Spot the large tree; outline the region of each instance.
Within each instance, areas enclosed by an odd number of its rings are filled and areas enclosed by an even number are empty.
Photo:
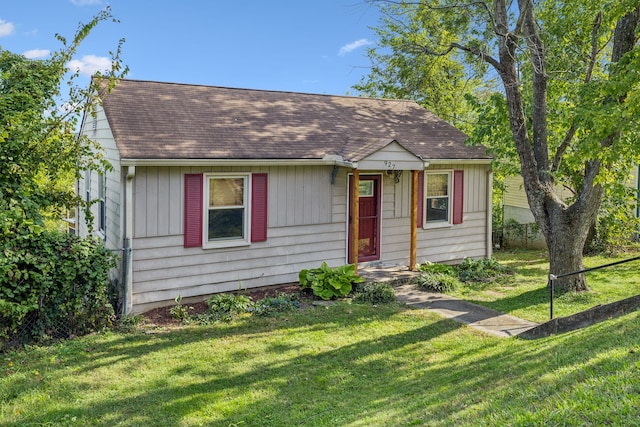
[[[94,93],[100,80],[107,80],[112,83],[128,71],[121,65],[120,52],[121,40],[117,50],[112,53],[112,67],[108,72],[97,76],[90,87],[76,83],[80,75],[78,70],[70,70],[68,65],[82,42],[100,21],[114,20],[107,7],[86,24],[81,24],[72,39],[68,40],[61,35],[56,36],[62,47],[46,59],[34,60],[0,48],[0,217],[3,227],[1,235],[10,237],[17,232],[29,233],[42,227],[47,214],[60,217],[62,211],[87,203],[74,192],[73,183],[83,169],[104,169],[110,167],[101,157],[99,148],[87,138],[77,136],[79,120],[83,113],[91,114],[95,108]]]
[[[467,1],[461,0],[400,1],[378,2],[388,18],[391,12],[399,22],[411,22],[419,30],[414,37],[402,37],[402,53],[410,56],[418,53],[424,57],[445,58],[460,64],[486,82],[499,81],[500,92],[491,97],[477,90],[474,94],[484,106],[485,117],[504,113],[507,126],[496,126],[496,122],[476,124],[476,129],[486,137],[505,140],[499,129],[509,129],[510,146],[516,151],[530,208],[548,246],[550,259],[550,272],[557,275],[583,269],[582,253],[590,227],[595,221],[603,196],[605,183],[624,180],[629,162],[637,158],[640,151],[638,139],[640,116],[640,47],[638,43],[640,0],[622,0],[602,2],[579,0],[569,2],[522,0]],[[568,290],[587,289],[585,275],[574,275],[557,282]],[[572,189],[575,195],[569,200],[560,199],[557,189],[563,185]]]

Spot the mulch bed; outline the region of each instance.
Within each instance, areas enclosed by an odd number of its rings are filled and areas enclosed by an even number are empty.
[[[273,297],[280,293],[300,293],[300,286],[297,284],[285,284],[281,285],[243,290],[241,293],[248,296],[254,302],[267,297]],[[154,309],[142,314],[144,318],[144,323],[149,326],[178,326],[181,324],[180,320],[173,318],[169,312],[172,306],[167,306]],[[207,309],[207,305],[204,301],[190,304],[182,304],[189,308],[189,315],[203,314]]]

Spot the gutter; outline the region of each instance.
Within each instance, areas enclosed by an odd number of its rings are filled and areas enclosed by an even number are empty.
[[[341,156],[335,155],[328,155],[320,159],[146,159],[122,158],[120,162],[122,166],[187,166],[334,166],[345,167],[351,169],[357,168],[357,162],[345,161]]]

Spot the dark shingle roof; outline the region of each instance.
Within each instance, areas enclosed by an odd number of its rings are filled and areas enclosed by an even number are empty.
[[[320,159],[327,155],[339,155],[349,161],[358,161],[395,140],[408,150],[425,159],[489,159],[482,147],[464,146],[466,135],[412,101],[384,100],[366,98],[241,89],[131,80],[121,80],[103,100],[103,106],[122,158],[127,159]]]

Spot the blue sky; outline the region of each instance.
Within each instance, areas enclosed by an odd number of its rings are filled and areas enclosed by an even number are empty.
[[[71,39],[80,22],[87,22],[108,4],[119,23],[103,22],[92,33],[80,49],[72,65],[88,75],[103,65],[120,38],[126,39],[123,49],[123,60],[131,68],[127,78],[247,88],[341,95],[354,91],[350,88],[367,74],[370,63],[365,54],[367,47],[372,47],[376,37],[370,27],[377,25],[379,15],[376,7],[361,0],[87,0],[0,0],[0,48],[40,59],[61,46],[55,38],[56,32]]]

